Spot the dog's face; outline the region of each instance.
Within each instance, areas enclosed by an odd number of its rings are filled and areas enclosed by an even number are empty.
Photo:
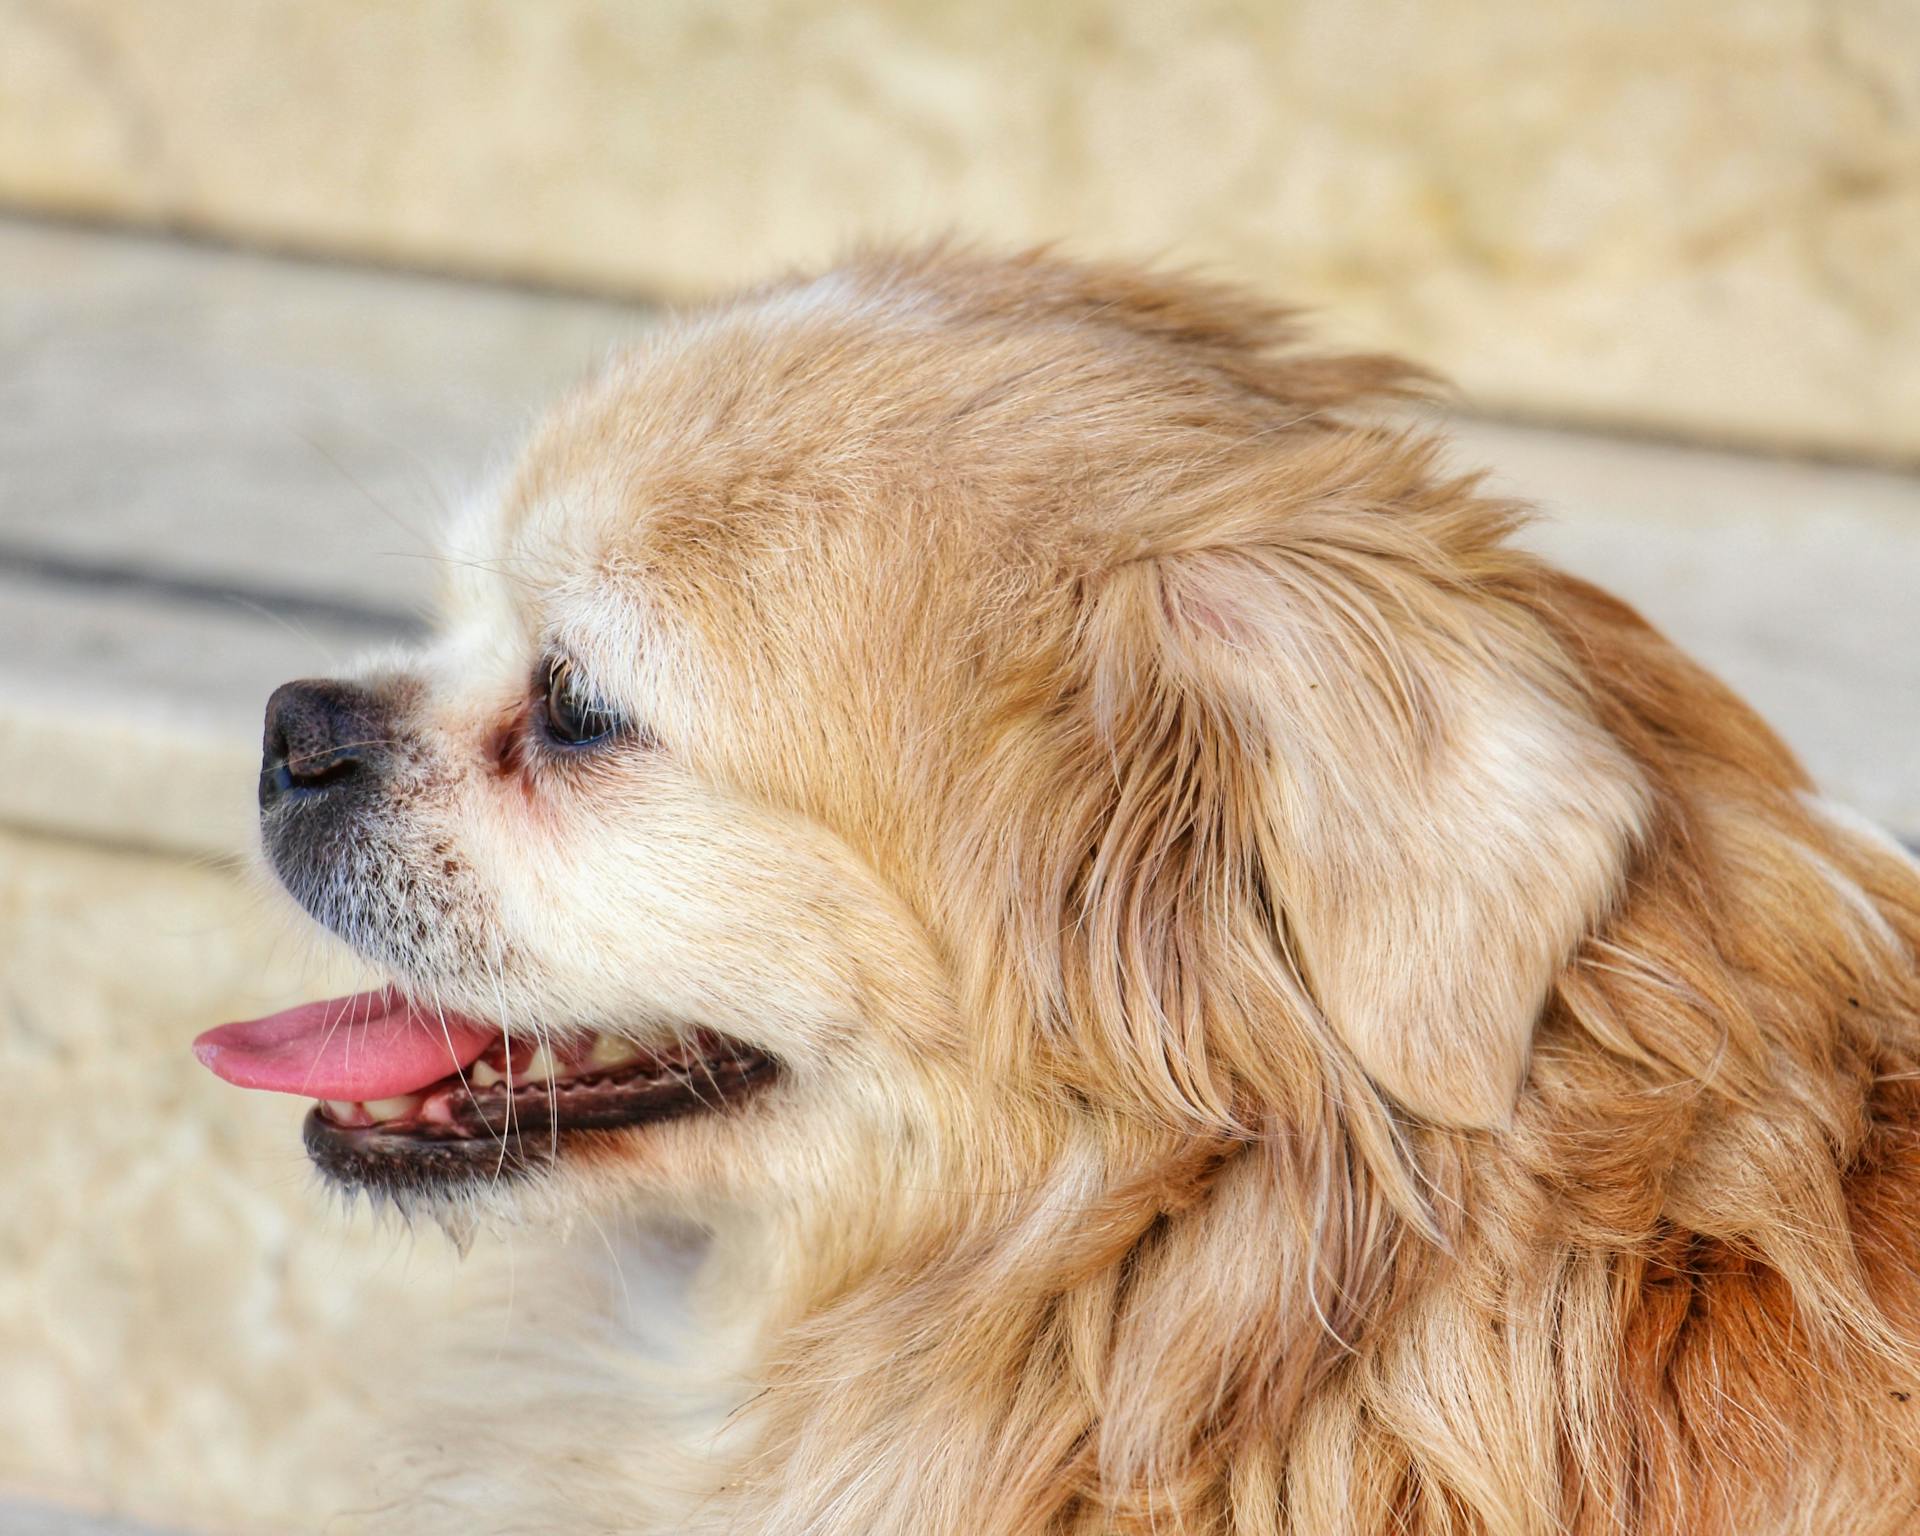
[[[312,915],[393,975],[392,992],[210,1034],[202,1055],[233,1080],[317,1097],[308,1146],[333,1177],[417,1201],[491,1196],[527,1208],[640,1192],[688,1206],[959,1177],[992,1161],[1019,1166],[1130,1124],[1216,1131],[1358,1095],[1452,1124],[1493,1124],[1509,1110],[1551,974],[1612,897],[1644,804],[1634,768],[1591,719],[1576,672],[1537,614],[1531,565],[1499,546],[1508,513],[1437,476],[1418,444],[1342,419],[1342,409],[1405,380],[1379,361],[1275,357],[1276,321],[1210,292],[1051,264],[928,257],[773,290],[668,329],[561,407],[499,494],[455,532],[438,638],[340,683],[288,685],[269,708],[261,826],[272,869]]]

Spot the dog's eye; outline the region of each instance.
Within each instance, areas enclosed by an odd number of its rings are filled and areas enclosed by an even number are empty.
[[[623,721],[609,706],[585,688],[574,664],[565,658],[552,658],[546,666],[546,690],[542,706],[544,732],[553,743],[571,749],[598,745],[610,739],[622,729]]]

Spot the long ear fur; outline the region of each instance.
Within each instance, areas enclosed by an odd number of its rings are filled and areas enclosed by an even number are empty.
[[[1164,531],[1160,548],[1107,574],[1085,633],[1104,657],[1107,718],[1153,718],[1182,761],[1117,754],[1122,803],[1156,798],[1170,820],[1127,852],[1162,865],[1175,844],[1227,861],[1252,853],[1280,944],[1330,1028],[1372,1080],[1408,1110],[1442,1125],[1485,1128],[1506,1121],[1526,1070],[1534,1027],[1556,971],[1619,894],[1630,847],[1648,813],[1640,770],[1596,723],[1569,659],[1538,616],[1534,566],[1500,544],[1515,512],[1430,474],[1425,449],[1374,433],[1362,453],[1351,439],[1307,448],[1278,470],[1263,466],[1210,493],[1207,513]],[[1188,906],[1204,907],[1214,875],[1196,868]],[[1128,903],[1139,896],[1107,879],[1106,901]],[[1319,471],[1343,464],[1331,490]],[[1220,494],[1244,509],[1221,515]]]

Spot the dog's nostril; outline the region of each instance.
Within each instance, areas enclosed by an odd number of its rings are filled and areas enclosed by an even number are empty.
[[[306,757],[297,754],[288,757],[285,766],[290,783],[301,788],[317,789],[336,784],[357,771],[361,761],[360,754],[350,749],[338,749],[333,751]]]
[[[259,801],[263,810],[285,797],[323,794],[356,777],[384,750],[388,728],[377,698],[365,689],[330,681],[303,680],[281,686],[267,702]]]
[[[338,751],[323,754],[320,761],[307,767],[297,758],[286,759],[286,775],[303,789],[322,789],[331,783],[338,783],[360,767],[361,759],[356,751]]]

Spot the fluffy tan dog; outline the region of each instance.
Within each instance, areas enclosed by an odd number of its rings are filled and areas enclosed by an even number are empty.
[[[331,1178],[454,1222],[640,1211],[699,1230],[669,1363],[615,1340],[548,1356],[543,1378],[493,1379],[499,1428],[446,1430],[447,1476],[404,1506],[468,1530],[885,1533],[1888,1535],[1920,1527],[1920,871],[1891,842],[1815,798],[1794,759],[1751,713],[1620,604],[1507,546],[1520,510],[1437,468],[1434,440],[1377,414],[1420,380],[1392,360],[1301,352],[1288,319],[1225,291],[1125,270],[930,251],[775,286],[667,326],[563,405],[470,527],[435,643],[342,683],[289,685],[270,706],[262,803],[270,859],[311,913],[393,974],[393,990],[209,1032],[201,1056],[234,1082],[313,1096],[308,1147]]]

